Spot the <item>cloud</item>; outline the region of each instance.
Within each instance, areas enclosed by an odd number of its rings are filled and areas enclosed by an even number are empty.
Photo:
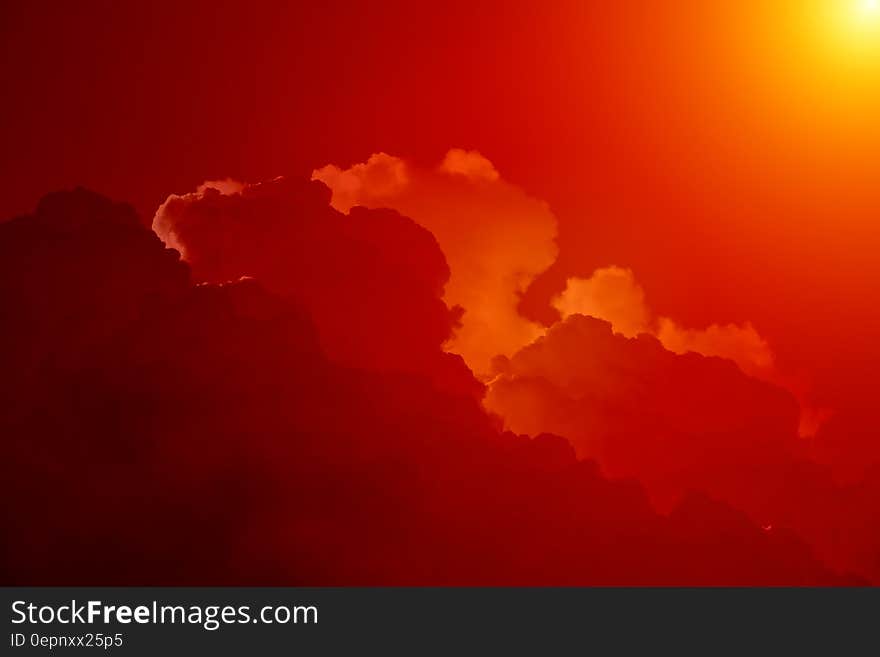
[[[362,201],[367,198],[384,207],[383,201],[390,203],[407,187],[410,175],[406,164],[399,158],[383,153],[375,153],[364,163],[355,164],[345,171],[331,164],[313,172],[312,179],[322,181],[333,191],[332,206],[341,212],[347,213],[356,205],[367,205]]]
[[[814,431],[826,415],[811,406],[801,380],[778,372],[771,349],[751,324],[685,328],[669,318],[654,316],[632,271],[619,266],[597,270],[589,279],[570,278],[564,291],[551,302],[565,319],[548,329],[525,320],[516,312],[517,286],[489,277],[493,256],[504,274],[528,262],[528,256],[499,237],[497,222],[485,219],[474,208],[496,209],[511,202],[526,227],[509,231],[521,243],[523,230],[537,230],[542,224],[522,211],[522,191],[508,189],[487,160],[477,153],[453,150],[436,170],[424,171],[384,154],[344,171],[332,166],[314,172],[331,192],[284,179],[232,189],[224,194],[207,185],[190,195],[169,198],[154,221],[157,231],[169,230],[181,244],[198,280],[221,282],[250,274],[271,290],[302,305],[314,320],[322,350],[336,363],[383,372],[405,372],[425,377],[438,389],[479,399],[483,390],[460,361],[439,349],[459,350],[490,384],[484,403],[514,433],[536,436],[550,432],[570,439],[579,457],[596,459],[609,476],[643,481],[653,503],[667,512],[683,502],[689,490],[700,490],[746,513],[753,523],[797,527],[834,566],[872,572],[858,551],[878,542],[860,531],[852,549],[841,556],[833,546],[847,503],[865,513],[864,500],[837,489],[827,475],[816,476],[808,459],[809,444],[796,438]],[[780,481],[789,481],[794,499],[810,499],[813,491],[825,489],[833,502],[822,502],[821,524],[797,513],[797,504],[777,502]],[[415,222],[390,211],[362,207],[387,205],[414,210]],[[609,320],[617,337],[605,324],[588,322],[584,314]],[[459,315],[451,301],[458,300],[464,312]],[[472,245],[495,245],[484,251]],[[455,260],[441,248],[458,253]]]
[[[716,356],[729,359],[737,363],[744,372],[758,377],[774,368],[774,356],[767,342],[761,337],[750,323],[739,326],[732,324],[721,326],[716,324],[700,330],[682,328],[669,318],[661,317],[658,321],[657,337],[668,350],[678,354],[694,352],[707,356]]]
[[[450,270],[433,234],[392,210],[351,209],[348,217],[329,206],[330,193],[323,184],[281,178],[258,184],[239,184],[224,194],[208,183],[191,194],[170,196],[157,211],[152,228],[169,245],[179,249],[197,281],[221,283],[246,275],[256,278],[271,291],[295,301],[308,311],[317,327],[322,347],[331,359],[342,364],[377,369],[430,373],[437,384],[478,395],[482,389],[458,357],[440,352],[440,346],[452,336],[461,312],[447,307],[441,297]],[[371,181],[373,168],[362,172]]]
[[[443,266],[423,231],[394,213],[366,211],[336,217],[312,186],[277,183],[222,196],[207,189],[166,205],[167,218],[196,264],[235,283],[204,283],[136,219],[131,209],[82,191],[50,197],[31,215],[0,224],[0,268],[6,315],[0,335],[15,364],[3,376],[7,410],[0,417],[5,457],[0,465],[0,492],[10,500],[0,570],[11,584],[386,584],[838,584],[858,581],[833,575],[789,532],[765,532],[742,514],[700,495],[688,496],[668,518],[656,513],[638,484],[607,481],[593,462],[579,460],[565,438],[545,434],[532,438],[501,432],[474,397],[438,388],[430,371],[365,367],[375,346],[360,335],[350,345],[367,354],[356,367],[325,355],[327,308],[315,300],[330,298],[341,313],[353,313],[352,331],[393,320],[379,298],[395,291],[381,288],[366,306],[352,309],[344,291],[363,291],[371,263],[400,282],[412,307],[435,308]],[[203,251],[210,243],[231,259],[221,263]],[[258,271],[274,277],[269,284],[240,276]],[[283,270],[281,252],[300,266]],[[442,360],[439,340],[424,338]],[[301,241],[274,246],[280,236]],[[203,233],[217,230],[216,243]]]
[[[749,322],[742,324],[711,325],[703,329],[685,328],[669,317],[655,318],[647,305],[644,292],[630,269],[614,266],[598,269],[587,279],[574,277],[567,280],[565,290],[553,299],[552,303],[563,319],[578,314],[595,317],[609,322],[615,332],[628,337],[634,337],[643,333],[655,336],[667,350],[679,354],[691,352],[728,359],[736,363],[745,374],[783,387],[794,395],[801,405],[800,435],[804,437],[814,436],[821,424],[830,414],[828,410],[817,407],[811,402],[807,385],[800,378],[778,371],[771,347]]]
[[[546,335],[505,361],[490,386],[485,405],[505,419],[505,427],[518,433],[533,433],[535,425],[569,438],[580,456],[597,458],[612,477],[636,477],[664,497],[668,491],[675,497],[688,488],[688,481],[680,472],[693,470],[702,477],[716,460],[727,462],[723,454],[747,453],[758,460],[780,451],[798,450],[796,435],[798,409],[794,400],[782,390],[742,374],[731,362],[692,354],[678,355],[666,350],[657,339],[647,334],[631,339],[614,332],[606,321],[574,314],[550,328]],[[710,448],[717,453],[711,457],[704,450]]]
[[[210,190],[214,190],[224,195],[240,194],[246,187],[243,183],[230,178],[226,178],[221,180],[206,181],[197,187],[196,194],[204,194]]]
[[[450,266],[451,274],[443,295],[447,305],[464,308],[460,324],[447,344],[447,350],[461,355],[476,374],[485,376],[495,355],[510,355],[542,334],[544,327],[521,316],[517,309],[521,295],[535,278],[555,261],[557,221],[545,202],[530,197],[517,187],[501,178],[492,163],[478,152],[452,148],[437,169],[421,169],[399,158],[380,153],[346,170],[331,165],[315,170],[313,178],[326,184],[333,192],[331,204],[346,213],[355,205],[373,208],[390,207],[411,218],[434,235]]]
[[[556,260],[556,220],[546,207],[502,180],[492,163],[478,152],[452,148],[436,171],[420,170],[401,159],[380,152],[344,171],[332,164],[313,172],[313,179],[320,180],[332,190],[331,205],[346,213],[356,206],[393,207],[434,233],[449,263],[451,272],[443,297],[449,305],[463,308],[463,315],[445,348],[462,356],[472,371],[485,380],[491,377],[498,357],[506,358],[545,333],[546,328],[525,318],[518,312],[519,298],[537,276]],[[804,381],[777,370],[771,348],[750,323],[718,325],[700,329],[681,326],[671,318],[654,316],[631,269],[614,265],[596,270],[590,278],[569,277],[565,289],[550,301],[564,319],[577,313],[610,321],[615,331],[630,338],[644,332],[656,336],[667,349],[676,353],[693,352],[730,359],[748,374],[783,387],[797,396],[802,408],[799,429],[802,436],[813,436],[829,412],[812,404]]]
[[[574,277],[568,279],[564,290],[551,301],[563,319],[575,314],[590,316],[608,321],[615,332],[630,338],[645,333],[656,336],[667,350],[680,354],[694,352],[707,356],[716,356],[729,359],[737,363],[743,371],[751,375],[759,375],[773,369],[774,356],[768,344],[749,323],[739,326],[732,324],[722,326],[716,324],[703,329],[685,329],[668,317],[654,318],[646,302],[644,290],[637,282],[631,269],[615,266],[597,269],[588,279]]]
[[[565,290],[550,302],[560,313],[563,319],[575,314],[580,314],[603,319],[611,323],[615,331],[628,337],[634,337],[640,333],[650,332],[650,313],[646,305],[644,291],[636,281],[632,271],[623,267],[613,266],[596,270],[589,279],[577,278],[568,279]]]
[[[630,338],[645,333],[656,336],[667,350],[680,354],[694,352],[707,356],[716,356],[732,360],[749,375],[759,375],[773,369],[774,357],[769,345],[748,322],[741,326],[730,324],[722,326],[715,324],[703,329],[684,328],[668,317],[654,318],[646,302],[644,290],[637,282],[631,269],[615,266],[597,269],[588,279],[574,277],[568,279],[564,291],[551,300],[553,307],[557,309],[563,319],[578,314],[594,317],[609,322],[615,332]]]
[[[499,180],[500,176],[492,163],[478,152],[473,150],[469,151],[455,148],[448,151],[439,169],[444,173],[461,175],[473,181],[482,181],[493,183]]]
[[[758,526],[789,527],[805,538],[823,559],[841,569],[851,569],[877,577],[876,555],[880,552],[880,535],[867,518],[877,510],[880,471],[866,474],[860,485],[838,486],[830,469],[811,461],[812,442],[798,437],[799,411],[795,398],[781,388],[747,375],[728,360],[693,353],[674,354],[647,332],[630,339],[612,330],[610,323],[575,313],[549,329],[547,334],[508,359],[500,360],[483,404],[503,419],[505,429],[518,433],[549,432],[566,436],[580,458],[595,459],[608,478],[639,480],[657,509],[672,513],[695,490],[744,513]]]

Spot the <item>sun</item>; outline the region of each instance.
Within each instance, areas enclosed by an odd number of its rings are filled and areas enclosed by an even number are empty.
[[[863,33],[863,36],[868,37],[870,41],[874,41],[876,46],[876,39],[880,25],[880,0],[859,0],[855,14],[853,27],[855,31]]]
[[[839,41],[843,45],[856,46],[860,48],[880,45],[880,0],[849,0],[845,3],[838,0],[815,0],[815,2],[807,3],[804,11],[813,13],[816,27],[819,32]]]
[[[841,3],[832,4],[829,0],[828,4],[829,8],[837,6],[837,19],[830,23],[831,29],[829,33],[835,37],[842,53],[849,53],[845,56],[860,58],[864,64],[866,56],[871,61],[873,66],[880,54],[880,0],[853,0],[845,11],[840,11]]]

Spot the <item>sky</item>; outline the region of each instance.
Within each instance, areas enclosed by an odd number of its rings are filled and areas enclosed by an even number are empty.
[[[798,334],[792,359],[815,358],[823,374],[834,366],[814,353],[833,340],[852,366],[871,340],[846,334],[853,325],[878,326],[876,312],[849,301],[870,295],[877,230],[877,64],[877,49],[850,45],[835,13],[857,12],[846,3],[673,3],[647,8],[638,3],[555,3],[541,10],[532,3],[449,3],[430,11],[411,3],[235,3],[86,3],[79,5],[4,2],[4,85],[9,99],[3,120],[3,217],[28,212],[45,191],[80,184],[134,204],[147,217],[170,192],[184,193],[205,180],[229,177],[251,181],[310,171],[329,162],[349,165],[382,151],[430,164],[453,146],[479,150],[513,182],[550,204],[561,223],[561,261],[524,299],[530,314],[547,315],[547,299],[568,275],[587,275],[602,265],[632,266],[662,312],[697,324],[751,320],[785,344]]]
[[[836,486],[871,486],[871,467],[880,462],[876,425],[874,374],[880,366],[880,313],[875,300],[880,270],[880,11],[864,0],[705,2],[368,2],[12,2],[0,7],[4,101],[0,126],[0,218],[56,216],[87,202],[74,199],[43,207],[44,194],[80,187],[133,206],[140,224],[182,255],[194,284],[222,285],[245,276],[304,306],[329,362],[385,372],[414,368],[440,389],[475,395],[504,432],[565,437],[578,459],[596,459],[608,477],[640,480],[656,512],[667,515],[692,486],[766,527],[781,515],[832,570],[877,578],[880,550],[866,535],[845,550],[823,535],[831,508],[852,508],[856,526],[880,499],[867,492],[815,492]],[[708,490],[720,466],[681,436],[711,436],[732,448],[747,433],[752,468],[768,474],[763,499],[750,499],[743,480]],[[804,460],[829,472],[775,506],[765,497]],[[347,246],[326,258],[351,257],[351,270],[329,271],[289,242],[306,239]],[[321,211],[334,230],[285,228],[280,217]],[[667,435],[672,461],[621,435]],[[343,308],[383,327],[352,331],[337,315]],[[357,281],[371,261],[390,301]],[[381,245],[349,222],[377,214]],[[793,461],[753,445],[764,434],[776,436]],[[810,501],[824,510],[800,518],[791,510]],[[425,272],[406,283],[385,267]],[[431,265],[407,259],[411,238]],[[23,229],[8,227],[10,245],[24,244]],[[585,316],[609,322],[608,333],[581,320]],[[387,208],[415,222],[401,228]],[[700,387],[717,394],[697,405]],[[376,252],[357,251],[366,240]]]

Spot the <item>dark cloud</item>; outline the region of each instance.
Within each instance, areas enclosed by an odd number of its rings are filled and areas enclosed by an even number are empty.
[[[880,576],[880,534],[874,528],[879,498],[869,478],[858,485],[839,485],[830,468],[812,459],[819,446],[798,436],[798,402],[784,390],[744,374],[732,361],[690,353],[679,355],[666,350],[656,338],[644,334],[632,339],[613,333],[611,324],[591,317],[575,314],[550,328],[547,334],[508,359],[496,360],[497,376],[489,386],[485,406],[504,418],[505,427],[517,432],[551,431],[568,437],[580,457],[596,459],[608,477],[638,479],[658,508],[668,512],[691,491],[700,491],[741,511],[771,533],[787,527],[809,541],[818,554],[839,569],[855,570],[873,578]]]
[[[230,189],[226,182],[217,189],[204,185],[196,193],[170,197],[157,212],[153,227],[166,243],[180,249],[196,280],[218,283],[253,275],[273,292],[295,301],[305,308],[318,328],[322,346],[332,360],[352,366],[429,373],[439,385],[478,395],[483,391],[458,356],[441,352],[441,345],[450,338],[461,312],[448,308],[441,298],[450,271],[432,233],[393,211],[356,208],[347,216],[330,207],[330,192],[323,184],[287,179]]]
[[[403,368],[413,354],[437,352],[455,316],[440,303],[445,268],[427,233],[395,214],[365,211],[358,228],[318,207],[309,188],[295,186],[283,194],[213,196],[188,204],[193,229],[216,219],[218,238],[223,260],[192,266],[228,283],[192,284],[186,267],[126,208],[83,191],[50,196],[33,215],[1,225],[4,384],[2,492],[7,505],[1,566],[5,583],[417,584],[752,583],[829,584],[849,581],[832,576],[794,535],[764,531],[738,511],[700,495],[688,496],[668,517],[657,514],[637,482],[609,482],[592,461],[579,459],[566,439],[544,434],[532,439],[499,431],[473,394],[437,384],[437,361],[428,356]],[[393,324],[408,307],[413,333],[397,341],[383,338],[378,326],[399,337]],[[255,237],[252,243],[234,224],[246,218]],[[346,325],[358,339],[347,343],[333,331]],[[238,280],[244,274],[268,281]],[[282,219],[296,225],[277,230]]]

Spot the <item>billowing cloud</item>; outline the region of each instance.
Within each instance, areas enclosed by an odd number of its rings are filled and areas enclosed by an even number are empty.
[[[397,210],[433,233],[448,261],[452,273],[443,294],[447,304],[463,308],[460,325],[447,345],[449,351],[462,355],[472,370],[480,376],[489,373],[491,359],[497,355],[510,355],[543,333],[543,327],[523,317],[517,309],[521,295],[535,278],[555,261],[557,221],[546,203],[529,196],[519,188],[503,179],[489,160],[477,152],[454,149],[449,151],[437,169],[421,169],[401,159],[381,153],[345,170],[331,164],[315,171],[312,179],[323,181],[332,191],[332,205],[345,213],[356,205],[372,208],[387,207]]]
[[[628,337],[646,334],[654,335],[667,350],[680,355],[691,352],[728,359],[736,363],[746,374],[785,388],[797,398],[801,405],[800,435],[805,437],[814,435],[823,420],[829,416],[829,411],[814,406],[810,401],[807,386],[801,379],[781,372],[776,368],[774,355],[769,344],[749,322],[742,324],[711,325],[703,329],[685,328],[669,317],[654,317],[646,301],[644,292],[630,269],[614,266],[597,269],[590,278],[568,278],[565,290],[551,301],[563,318],[578,314],[595,317],[609,322],[615,332]]]
[[[633,272],[629,269],[613,266],[596,270],[589,279],[577,278],[570,278],[564,291],[552,300],[552,304],[560,313],[563,319],[575,314],[590,316],[605,320],[611,323],[615,331],[628,337],[651,331],[651,319],[642,287],[636,282]]]
[[[631,339],[614,332],[607,322],[575,313],[549,329],[547,334],[508,359],[496,360],[496,376],[490,384],[483,404],[501,417],[507,430],[529,434],[544,430],[568,437],[580,458],[595,459],[609,478],[639,480],[657,508],[668,512],[683,502],[689,491],[698,490],[747,514],[752,521],[766,527],[790,527],[808,539],[819,555],[839,568],[880,575],[875,557],[880,553],[880,534],[868,517],[877,510],[880,470],[867,475],[860,485],[840,487],[829,469],[810,461],[811,442],[798,437],[799,411],[796,399],[781,388],[748,375],[728,360],[694,353],[674,354],[647,332]],[[816,446],[829,449],[831,441]]]
[[[439,169],[447,174],[458,174],[475,181],[483,180],[489,182],[499,181],[500,175],[491,162],[477,151],[454,148],[448,151]]]
[[[644,333],[656,336],[666,349],[679,354],[694,352],[707,356],[716,356],[733,360],[747,373],[754,375],[764,373],[773,368],[774,356],[768,344],[748,322],[743,325],[712,325],[704,329],[684,328],[668,317],[655,318],[646,302],[644,290],[637,282],[631,269],[615,266],[596,269],[590,278],[568,278],[565,290],[551,301],[563,319],[576,314],[591,316],[609,322],[616,333],[629,337]]]
[[[206,181],[197,187],[195,192],[182,195],[170,195],[158,209],[153,219],[152,228],[168,247],[177,250],[183,258],[187,258],[186,246],[178,237],[175,224],[174,208],[182,204],[204,198],[205,196],[214,194],[227,195],[240,194],[246,186],[242,183],[228,178],[222,180]]]
[[[169,243],[178,243],[197,279],[218,283],[252,275],[274,292],[301,304],[313,319],[323,351],[336,363],[382,372],[404,372],[427,378],[435,388],[478,399],[483,390],[453,354],[458,350],[489,384],[483,406],[514,434],[566,436],[579,458],[595,459],[608,476],[642,481],[653,504],[669,513],[685,502],[689,490],[700,490],[746,513],[752,523],[776,527],[795,526],[834,567],[872,573],[862,550],[880,542],[862,532],[843,555],[833,545],[843,519],[861,518],[872,508],[860,495],[837,488],[827,474],[817,475],[808,460],[810,444],[796,438],[816,428],[824,416],[810,407],[802,383],[777,371],[771,348],[751,324],[689,328],[653,314],[632,270],[616,266],[599,269],[589,279],[572,278],[552,303],[564,319],[548,329],[524,319],[517,311],[518,295],[555,254],[547,209],[503,181],[489,161],[478,153],[452,150],[435,170],[422,170],[383,153],[345,171],[331,165],[315,172],[313,187],[281,179],[257,185],[206,184],[191,194],[170,197],[155,216],[154,228]],[[818,526],[791,499],[809,499],[820,489],[828,494]],[[539,260],[522,247],[529,236],[549,248]],[[497,216],[511,218],[513,240],[507,242]],[[381,206],[390,206],[420,217],[415,222]],[[781,480],[786,482],[785,500],[777,500]],[[516,279],[523,266],[533,273]],[[844,514],[847,504],[859,511]],[[497,263],[501,277],[491,277]]]
[[[363,201],[371,199],[374,205],[389,207],[407,186],[409,182],[409,168],[402,159],[383,153],[378,153],[373,155],[364,163],[355,164],[345,171],[334,165],[328,165],[314,172],[312,178],[324,182],[333,192],[331,203],[340,212],[348,213],[354,205],[369,205]]]
[[[322,344],[332,323],[316,300],[335,288],[337,309],[373,326],[397,319],[379,302],[353,309],[344,301],[346,289],[362,292],[371,267],[382,263],[395,278],[427,281],[405,290],[412,306],[427,309],[440,301],[442,260],[431,264],[429,241],[417,226],[392,213],[367,211],[340,218],[310,186],[244,188],[227,196],[207,190],[164,208],[193,262],[236,283],[203,283],[126,208],[84,191],[49,196],[32,215],[0,224],[0,287],[4,294],[4,412],[0,416],[5,458],[0,463],[0,493],[15,502],[4,516],[7,538],[0,553],[0,571],[8,584],[322,584],[839,584],[859,581],[834,574],[812,555],[807,545],[789,532],[765,532],[740,512],[700,494],[687,495],[667,518],[656,513],[638,483],[608,481],[593,462],[579,460],[566,439],[546,434],[530,438],[500,431],[475,398],[437,387],[430,371],[401,372],[361,356],[356,367],[328,358]],[[304,242],[287,246],[292,259],[315,255],[292,272],[299,280],[282,277],[269,244],[280,236]],[[230,263],[218,262],[204,253],[212,227]],[[368,355],[376,346],[360,336],[351,346]],[[275,277],[270,287],[242,274],[258,272]],[[436,336],[427,335],[423,346],[443,358]],[[369,234],[346,231],[359,222],[375,231]],[[265,269],[249,256],[263,253]],[[350,266],[320,268],[341,259]],[[235,246],[250,236],[254,246]],[[391,244],[401,257],[383,251]]]
[[[652,473],[688,470],[704,473],[709,466],[704,449],[711,448],[721,455],[726,449],[735,452],[761,442],[751,455],[761,458],[779,450],[773,444],[783,445],[786,450],[796,449],[797,405],[783,390],[748,377],[727,361],[692,354],[677,355],[665,349],[657,339],[645,333],[631,339],[614,332],[606,321],[575,314],[551,327],[545,336],[526,347],[502,364],[487,393],[486,406],[503,417],[507,428],[516,432],[533,433],[536,426],[570,438],[580,456],[597,458],[612,476],[654,481]],[[658,478],[679,494],[688,486],[685,480],[665,473]],[[659,440],[660,436],[674,437],[691,436],[695,442],[672,445]],[[658,443],[649,442],[650,435],[658,435]],[[702,436],[711,443],[701,445]]]
[[[450,338],[460,316],[440,299],[450,271],[432,233],[394,211],[353,208],[347,217],[329,206],[330,193],[322,183],[279,179],[257,184],[224,184],[225,192],[209,182],[190,194],[170,196],[154,215],[153,230],[170,246],[178,248],[198,281],[216,283],[236,280],[242,275],[254,277],[273,292],[294,300],[308,310],[315,323],[322,346],[332,360],[348,365],[424,373],[430,371],[437,384],[479,394],[480,387],[458,357],[440,352],[440,346]]]
[[[750,323],[739,326],[732,324],[722,326],[715,324],[703,329],[684,329],[669,318],[661,317],[658,321],[657,336],[666,349],[679,354],[694,352],[707,356],[716,356],[729,359],[737,363],[745,373],[759,376],[772,370],[774,366],[774,356],[767,342],[761,337]]]
[[[444,297],[448,304],[463,308],[462,319],[446,349],[462,355],[471,369],[484,379],[492,375],[497,357],[506,358],[542,335],[546,328],[523,317],[518,310],[519,299],[530,283],[556,259],[555,219],[545,205],[526,196],[521,190],[503,181],[492,163],[478,152],[452,148],[436,171],[424,171],[400,159],[380,152],[344,171],[332,164],[315,171],[312,177],[325,183],[332,191],[331,205],[346,213],[356,206],[396,208],[435,234],[452,270]],[[671,318],[654,316],[631,269],[616,265],[596,270],[590,278],[569,278],[565,289],[550,301],[564,319],[577,313],[610,321],[615,331],[630,338],[644,332],[656,336],[667,350],[681,354],[689,351],[733,360],[745,373],[786,388],[797,396],[802,408],[799,429],[802,436],[813,435],[828,412],[813,405],[801,379],[777,371],[770,346],[750,323],[717,325],[701,328],[684,327]]]

